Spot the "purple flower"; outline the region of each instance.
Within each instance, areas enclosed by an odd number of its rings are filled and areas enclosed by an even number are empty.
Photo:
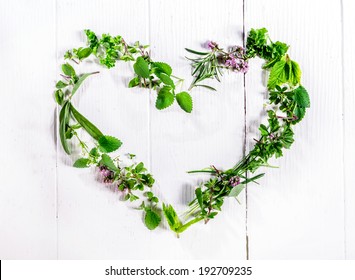
[[[230,178],[229,182],[232,187],[234,187],[240,184],[240,177],[238,176],[234,176]]]
[[[107,184],[109,184],[113,183],[114,179],[114,172],[110,170],[105,166],[100,166],[99,168],[99,172],[102,178],[102,181]]]
[[[208,41],[207,40],[206,45],[208,49],[212,50],[218,47],[218,44],[215,42],[211,41]]]
[[[243,73],[247,73],[249,69],[249,66],[247,61],[243,60],[241,60],[239,66],[239,71]]]
[[[234,55],[230,54],[228,59],[225,62],[225,66],[229,67],[236,68],[237,64],[237,61]]]

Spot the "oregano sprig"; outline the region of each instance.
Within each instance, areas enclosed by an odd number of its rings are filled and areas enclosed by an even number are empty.
[[[184,80],[174,75],[171,66],[164,62],[156,62],[152,60],[147,50],[149,46],[140,44],[139,41],[131,45],[127,44],[125,40],[120,36],[112,36],[109,34],[102,34],[100,39],[92,30],[85,30],[88,42],[88,46],[66,51],[65,58],[78,63],[87,58],[92,54],[97,57],[101,65],[111,68],[116,66],[117,61],[134,62],[133,67],[136,76],[129,81],[128,88],[139,87],[152,89],[157,92],[157,97],[155,105],[157,109],[162,110],[172,105],[176,99],[179,106],[187,113],[191,113],[193,108],[193,103],[191,95],[187,91],[177,90],[178,86],[182,87]]]

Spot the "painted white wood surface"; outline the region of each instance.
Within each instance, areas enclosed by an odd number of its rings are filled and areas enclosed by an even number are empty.
[[[343,55],[342,61],[343,59],[344,99],[344,126],[345,130],[344,137],[344,155],[345,171],[344,173],[345,181],[345,245],[346,243],[345,254],[346,258],[351,259],[355,259],[355,190],[354,181],[355,159],[355,148],[353,141],[355,135],[354,131],[355,109],[355,90],[353,84],[355,76],[355,40],[354,36],[355,18],[354,14],[355,8],[355,2],[350,0],[343,0],[343,38],[344,42]]]
[[[344,258],[344,210],[342,106],[341,25],[341,9],[339,1],[322,1],[321,7],[317,1],[298,1],[296,5],[290,6],[288,1],[276,0],[272,1],[246,1],[246,31],[253,27],[269,27],[271,39],[287,42],[291,47],[289,51],[290,57],[299,63],[303,71],[302,82],[310,93],[311,99],[311,107],[303,121],[295,127],[295,142],[289,151],[286,151],[281,159],[273,162],[281,168],[266,170],[267,174],[261,181],[261,186],[248,186],[248,229],[250,257],[254,259],[284,258],[291,259],[332,259]],[[248,139],[252,139],[253,133],[257,131],[257,126],[260,121],[260,106],[265,100],[265,90],[263,86],[263,77],[258,70],[260,65],[256,63],[247,76],[246,86],[248,105],[247,121],[249,128]],[[321,8],[319,14],[314,12]]]
[[[0,79],[2,86],[0,116],[1,138],[0,205],[0,259],[11,259],[26,258],[49,259],[56,258],[56,230],[55,209],[56,161],[54,115],[53,98],[50,93],[53,89],[55,74],[55,24],[53,20],[55,16],[55,1],[19,1],[16,7],[9,2],[0,1],[0,32],[1,36],[0,47],[1,74]]]
[[[139,0],[128,1],[106,0],[0,1],[1,67],[0,79],[3,89],[0,122],[3,133],[0,141],[3,151],[0,180],[0,258],[119,259],[195,259],[222,258],[243,259],[247,257],[246,234],[249,238],[248,249],[250,259],[330,259],[355,258],[355,225],[354,156],[352,122],[355,118],[352,78],[355,74],[352,31],[355,26],[352,1],[323,1],[321,7],[314,2],[244,0],[205,1]],[[153,59],[170,62],[177,76],[186,77],[185,90],[191,81],[189,63],[184,59],[186,47],[198,49],[209,38],[226,46],[242,44],[243,14],[245,30],[266,26],[272,38],[290,43],[290,56],[301,64],[303,71],[303,82],[311,96],[312,106],[303,122],[295,128],[296,142],[283,158],[274,162],[281,168],[268,171],[260,186],[249,185],[246,198],[241,205],[229,200],[224,206],[224,211],[206,226],[200,225],[193,227],[178,239],[162,228],[150,233],[145,229],[139,212],[121,200],[118,193],[94,181],[93,170],[78,170],[71,167],[72,159],[65,155],[54,133],[56,120],[52,93],[65,49],[85,44],[83,29],[89,28],[98,33],[122,34],[130,42],[139,41],[150,43]],[[193,186],[203,177],[187,175],[184,171],[214,164],[222,168],[228,168],[243,155],[244,123],[246,119],[248,148],[262,118],[262,105],[265,100],[264,75],[260,71],[261,61],[254,61],[246,78],[246,89],[241,75],[225,75],[217,93],[200,90],[193,90],[194,112],[189,116],[175,106],[163,111],[156,111],[154,93],[141,89],[128,89],[126,85],[133,73],[130,65],[122,63],[110,71],[88,62],[82,68],[100,70],[100,74],[87,80],[74,100],[77,107],[105,133],[117,136],[124,142],[124,152],[134,152],[152,171],[157,181],[156,190],[166,201],[175,204],[180,211],[192,196]],[[244,89],[246,93],[248,115],[244,116]],[[343,38],[345,43],[342,57],[342,42]],[[342,38],[342,19],[345,33]],[[341,116],[345,113],[345,127]],[[343,75],[342,58],[345,62]]]

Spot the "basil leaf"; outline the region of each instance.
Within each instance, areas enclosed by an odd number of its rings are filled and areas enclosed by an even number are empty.
[[[76,75],[74,68],[68,63],[66,63],[62,65],[62,70],[64,74],[68,76],[73,77]]]

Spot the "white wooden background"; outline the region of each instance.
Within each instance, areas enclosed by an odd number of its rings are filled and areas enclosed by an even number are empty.
[[[132,0],[128,1],[112,0],[0,0],[0,83],[2,87],[0,117],[1,136],[0,201],[0,259],[228,259],[355,259],[355,177],[354,114],[355,41],[354,36],[355,8],[351,0],[308,1],[272,0],[194,0]],[[282,159],[273,161],[281,168],[268,170],[260,186],[250,185],[241,200],[240,205],[233,200],[227,202],[222,213],[211,223],[192,227],[178,239],[171,233],[163,229],[151,232],[144,228],[140,212],[133,210],[129,204],[121,201],[116,192],[94,181],[92,170],[79,170],[71,167],[72,160],[63,153],[56,134],[56,109],[53,99],[53,91],[65,50],[83,45],[85,40],[82,30],[88,27],[98,33],[122,34],[130,43],[138,40],[151,45],[153,59],[170,62],[177,76],[186,77],[186,88],[191,80],[189,63],[184,59],[184,47],[199,49],[206,40],[212,39],[225,46],[243,43],[242,31],[267,26],[272,38],[291,44],[290,54],[303,68],[303,82],[311,96],[312,105],[304,120],[296,129],[296,142]],[[130,90],[125,86],[133,74],[130,65],[120,63],[115,69],[108,71],[93,64],[84,67],[101,70],[100,74],[87,80],[75,101],[80,110],[106,133],[119,137],[124,143],[124,150],[137,154],[148,166],[157,179],[156,190],[163,198],[181,210],[192,195],[194,186],[203,177],[188,175],[184,171],[214,165],[223,168],[231,167],[242,155],[244,150],[250,150],[259,122],[263,119],[262,104],[266,101],[264,76],[260,70],[261,61],[253,61],[244,82],[242,75],[231,74],[225,76],[216,93],[200,90],[193,90],[194,110],[190,116],[175,106],[163,111],[154,109],[155,95],[141,89]]]

